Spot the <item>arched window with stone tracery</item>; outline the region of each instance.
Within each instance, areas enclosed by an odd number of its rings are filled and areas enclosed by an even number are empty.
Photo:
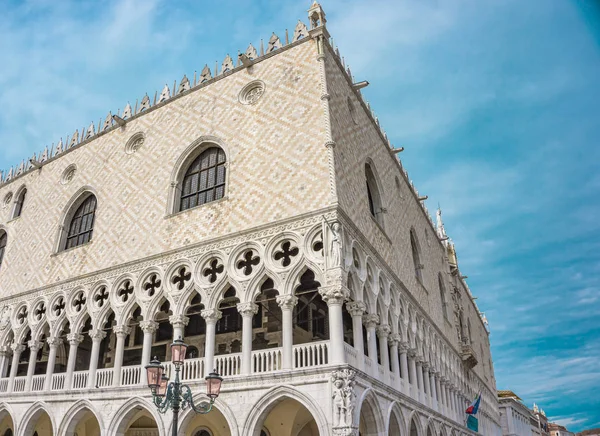
[[[79,205],[72,216],[66,227],[68,231],[64,247],[62,248],[65,250],[79,246],[90,242],[92,238],[95,219],[95,215],[97,204],[96,196],[90,193]]]
[[[365,171],[367,194],[370,213],[376,221],[382,228],[384,224],[383,219],[383,213],[384,209],[382,203],[382,199],[381,194],[374,171],[370,163],[365,164]]]
[[[8,239],[6,231],[2,230],[0,232],[0,267],[2,264],[4,255],[7,244],[7,239]]]
[[[423,280],[422,275],[423,264],[421,263],[420,250],[417,238],[413,228],[410,232],[410,239],[412,255],[415,270],[415,274],[420,283]]]
[[[179,211],[183,211],[189,209],[223,198],[225,194],[226,174],[226,156],[224,151],[219,147],[213,146],[205,150],[197,157],[193,161],[188,167],[182,180]]]

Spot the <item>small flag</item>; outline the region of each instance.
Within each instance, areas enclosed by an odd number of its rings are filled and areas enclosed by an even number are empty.
[[[478,410],[481,400],[481,393],[478,394],[478,395],[470,406],[466,409],[465,413],[470,415],[474,415],[477,414]]]

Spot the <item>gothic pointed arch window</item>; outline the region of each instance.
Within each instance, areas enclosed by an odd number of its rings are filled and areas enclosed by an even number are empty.
[[[89,193],[78,205],[65,226],[67,233],[65,242],[63,249],[65,250],[79,246],[91,241],[93,233],[97,203],[96,195]]]
[[[189,209],[223,198],[225,194],[226,174],[226,156],[224,150],[216,146],[211,146],[200,153],[188,166],[183,177],[181,185],[181,192],[179,206],[179,211],[183,211]]]
[[[0,230],[0,267],[2,264],[4,255],[7,243],[7,235],[6,231],[2,230]]]
[[[447,307],[446,294],[445,287],[443,281],[442,275],[440,272],[438,275],[438,284],[440,295],[442,307],[443,314],[445,319],[448,320],[448,314]]]
[[[369,209],[370,213],[379,225],[383,228],[383,215],[384,209],[382,203],[382,198],[377,180],[371,164],[367,163],[365,166],[365,172],[367,193]]]
[[[415,270],[415,274],[418,280],[421,284],[423,280],[422,275],[422,271],[424,266],[421,262],[419,243],[413,228],[410,233],[410,239],[412,255]]]
[[[22,213],[25,200],[27,192],[27,189],[24,187],[18,192],[17,193],[12,214],[11,219],[14,219],[20,217]]]

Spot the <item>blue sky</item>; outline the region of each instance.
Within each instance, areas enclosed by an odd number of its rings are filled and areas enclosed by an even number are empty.
[[[429,210],[441,203],[448,232],[455,241],[461,268],[489,321],[498,388],[515,390],[529,405],[537,401],[550,417],[576,430],[600,425],[600,171],[600,9],[597,2],[548,0],[358,1],[324,0],[329,29],[357,79],[372,82],[364,92],[395,145],[407,147],[401,158],[420,192],[429,196]],[[115,110],[180,78],[237,52],[275,32],[283,37],[286,27],[292,30],[298,18],[305,20],[310,1],[193,1],[127,0],[116,2],[32,0],[4,3],[0,23],[0,168],[5,168]]]

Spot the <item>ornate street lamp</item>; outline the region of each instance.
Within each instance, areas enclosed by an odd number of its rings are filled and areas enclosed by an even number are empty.
[[[146,366],[148,385],[152,393],[154,403],[160,413],[166,413],[169,409],[173,409],[173,417],[172,436],[177,436],[178,432],[178,417],[179,411],[189,406],[197,413],[202,414],[206,414],[211,411],[215,400],[219,395],[223,379],[215,372],[210,373],[205,379],[207,392],[208,401],[203,401],[198,407],[194,403],[192,392],[189,386],[182,384],[179,377],[180,370],[186,355],[187,346],[180,337],[171,344],[172,363],[175,368],[175,380],[169,383],[169,379],[164,373],[164,367],[156,357]]]

